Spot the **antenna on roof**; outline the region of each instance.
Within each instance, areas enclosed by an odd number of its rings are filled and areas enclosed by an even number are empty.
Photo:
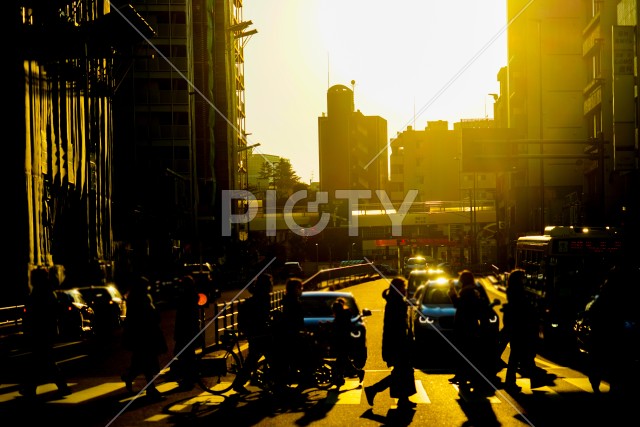
[[[355,107],[355,86],[356,82],[355,80],[351,80],[352,91],[354,100],[354,109]]]

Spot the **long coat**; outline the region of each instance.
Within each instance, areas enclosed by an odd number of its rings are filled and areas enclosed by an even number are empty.
[[[382,295],[386,301],[382,341],[382,357],[389,367],[393,367],[391,374],[390,396],[394,398],[408,397],[416,393],[414,373],[410,355],[411,350],[412,336],[409,329],[408,306],[403,297],[392,288],[387,288]]]
[[[145,352],[158,355],[167,352],[168,348],[163,332],[160,325],[161,318],[150,296],[145,292],[136,292],[130,294],[127,300],[127,317],[124,324],[123,337],[123,344],[126,349],[135,352]]]

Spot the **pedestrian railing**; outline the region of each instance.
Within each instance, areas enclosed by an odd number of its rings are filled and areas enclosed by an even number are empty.
[[[16,305],[14,306],[0,307],[0,336],[7,335],[18,331],[21,327],[22,323],[22,319],[24,312],[24,305]]]
[[[319,271],[309,278],[304,281],[303,290],[319,290],[323,289],[334,290],[357,283],[372,279],[379,276],[375,268],[370,264],[366,263],[344,266],[335,268],[327,269]]]
[[[362,264],[352,265],[322,270],[303,281],[303,290],[337,290],[358,283],[379,277],[379,273],[375,270],[371,264],[364,263]],[[215,309],[217,317],[214,323],[215,326],[213,332],[212,344],[207,345],[207,351],[214,351],[222,345],[221,338],[226,330],[238,330],[238,310],[239,306],[245,299],[241,299],[229,302],[217,303]],[[272,311],[280,308],[282,299],[285,293],[285,290],[278,290],[271,293],[271,307]]]

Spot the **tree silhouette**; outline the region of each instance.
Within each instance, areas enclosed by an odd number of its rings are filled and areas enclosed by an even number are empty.
[[[259,174],[259,179],[268,180],[269,189],[273,189],[277,191],[277,198],[279,199],[286,198],[295,191],[308,187],[300,181],[300,177],[296,174],[289,160],[281,158],[278,162],[263,162]]]

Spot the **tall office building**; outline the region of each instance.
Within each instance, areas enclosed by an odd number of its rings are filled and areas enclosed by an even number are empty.
[[[327,90],[327,114],[318,118],[319,148],[320,190],[329,193],[329,200],[335,200],[335,190],[371,190],[375,199],[374,190],[387,188],[388,170],[387,121],[380,116],[366,116],[358,110],[355,111],[353,90],[343,85],[335,85]]]
[[[588,135],[592,142],[585,150],[594,156],[585,162],[585,203],[586,219],[593,223],[601,222],[628,226],[637,222],[629,219],[638,217],[638,198],[635,190],[638,184],[638,122],[639,116],[638,101],[637,72],[639,39],[637,34],[638,14],[638,0],[597,1],[589,0],[582,3],[587,15],[583,27],[583,51],[586,80],[583,87],[583,109]]]
[[[588,134],[583,114],[583,91],[585,84],[582,32],[586,18],[584,2],[580,0],[561,1],[541,0],[531,2],[524,0],[508,0],[507,5],[507,19],[510,24],[507,30],[508,65],[506,75],[501,70],[499,77],[507,80],[501,83],[501,100],[508,103],[506,118],[501,116],[500,120],[520,135],[523,142],[518,145],[519,162],[513,172],[508,199],[513,201],[514,211],[506,215],[513,219],[514,232],[542,231],[546,224],[567,224],[571,219],[571,208],[574,198],[582,196],[584,180],[583,167]],[[502,101],[495,107],[503,111]]]
[[[134,53],[135,60],[118,90],[116,132],[117,138],[115,166],[119,169],[114,191],[118,216],[117,239],[124,243],[135,242],[158,259],[175,256],[176,249],[190,248],[190,257],[211,257],[215,247],[220,247],[221,191],[247,187],[244,103],[244,46],[247,37],[256,32],[248,29],[252,22],[243,20],[241,0],[198,0],[191,2],[180,0],[161,1],[134,1],[135,6],[156,32],[156,36],[140,45]]]

